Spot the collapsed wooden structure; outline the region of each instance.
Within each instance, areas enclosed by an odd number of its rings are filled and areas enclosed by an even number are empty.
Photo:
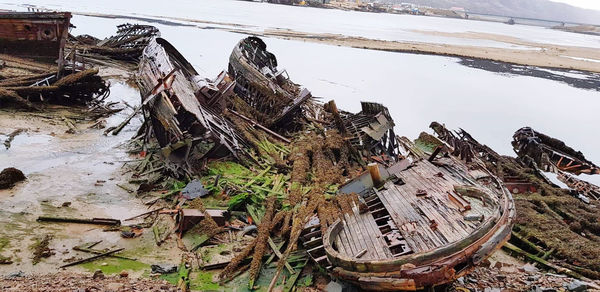
[[[293,122],[294,114],[301,110],[301,105],[312,97],[310,92],[291,81],[285,70],[277,70],[277,58],[266,49],[266,45],[259,37],[248,37],[243,39],[234,47],[229,60],[229,74],[236,80],[235,93],[251,107],[256,111],[257,120],[268,127],[275,126],[281,127]]]
[[[235,131],[233,125],[221,115],[209,106],[229,92],[229,86],[221,89],[201,78],[191,64],[168,42],[161,38],[154,38],[144,50],[139,66],[138,81],[142,96],[142,105],[147,119],[151,121],[149,130],[156,137],[162,149],[163,156],[169,160],[169,165],[175,173],[181,172],[190,173],[200,168],[199,162],[205,157],[217,157],[232,154],[239,159],[243,159],[249,146],[243,137]]]
[[[70,36],[67,46],[71,49],[71,54],[66,58],[72,61],[77,59],[78,57],[82,57],[100,64],[114,60],[137,63],[143,51],[150,42],[155,38],[160,37],[160,32],[155,26],[125,23],[117,26],[117,30],[116,34],[105,39],[101,40],[89,35],[74,36]]]
[[[67,12],[1,12],[0,17],[0,105],[5,105],[33,110],[41,110],[40,103],[48,103],[64,105],[93,106],[99,105],[109,94],[108,84],[98,76],[98,68],[83,67],[75,67],[65,59],[65,44],[69,30],[71,14]]]
[[[559,140],[538,132],[529,127],[525,127],[516,131],[514,135],[512,144],[515,151],[520,158],[527,156],[533,159],[539,166],[547,171],[551,171],[555,168],[561,171],[568,172],[576,175],[583,174],[600,174],[600,168],[590,161],[586,159],[582,153],[568,146],[563,142]]]

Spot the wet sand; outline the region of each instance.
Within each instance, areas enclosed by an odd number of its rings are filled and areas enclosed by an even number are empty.
[[[0,113],[0,141],[4,140],[6,134],[16,129],[24,129],[23,133],[15,137],[9,150],[0,147],[0,169],[7,167],[16,167],[25,173],[27,180],[16,184],[12,189],[0,190],[0,255],[9,258],[14,263],[0,266],[0,275],[6,275],[19,271],[38,275],[58,272],[58,267],[70,259],[90,257],[88,253],[74,251],[72,247],[89,242],[103,241],[96,248],[126,248],[120,255],[139,260],[125,262],[107,258],[88,264],[66,268],[68,272],[92,271],[98,268],[113,270],[118,273],[122,270],[128,270],[131,277],[138,277],[154,263],[169,263],[178,264],[180,252],[174,241],[167,241],[158,250],[151,230],[146,229],[139,238],[124,239],[119,232],[104,232],[103,226],[95,225],[60,223],[44,223],[35,221],[40,215],[82,218],[112,218],[121,220],[149,211],[141,200],[119,186],[136,189],[136,185],[128,184],[130,176],[122,161],[138,159],[135,155],[129,155],[124,145],[140,126],[141,120],[136,118],[117,136],[103,136],[104,129],[89,128],[95,121],[76,120],[77,132],[69,133],[69,128],[61,117],[74,118],[85,116],[86,109],[52,106],[42,112],[27,112],[2,109]],[[100,74],[111,82],[111,94],[109,101],[125,101],[132,105],[139,104],[139,92],[127,84],[128,74],[103,69]],[[49,247],[55,254],[33,265],[32,250],[37,240],[46,235],[52,236]],[[118,107],[127,107],[123,111],[106,118],[107,127],[120,124],[133,110],[121,103]],[[133,220],[122,223],[126,225],[142,222]]]
[[[356,48],[388,51],[392,52],[411,53],[473,58],[523,65],[594,72],[600,72],[600,50],[592,48],[543,44],[524,41],[519,39],[501,35],[477,33],[448,33],[427,31],[422,33],[441,36],[498,41],[531,47],[531,49],[514,49],[428,43],[388,41],[329,34],[310,34],[286,30],[269,30],[259,35],[293,40],[297,40]],[[244,33],[243,29],[234,31]]]

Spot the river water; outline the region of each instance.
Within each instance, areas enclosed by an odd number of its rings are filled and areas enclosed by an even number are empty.
[[[292,80],[310,89],[317,96],[335,100],[339,107],[351,111],[360,111],[360,101],[377,101],[388,106],[395,120],[397,133],[415,139],[421,131],[427,131],[429,123],[434,120],[444,123],[450,128],[464,128],[482,143],[486,144],[502,154],[513,154],[510,144],[512,134],[521,127],[530,126],[539,131],[560,139],[584,153],[588,159],[600,163],[600,139],[597,135],[600,122],[600,88],[594,85],[585,89],[574,87],[565,82],[518,74],[517,70],[501,73],[464,66],[459,58],[375,51],[271,38],[266,38],[267,48],[277,56],[280,67],[286,68]],[[379,14],[285,6],[251,2],[218,0],[184,1],[102,1],[30,0],[19,4],[31,4],[52,9],[124,15],[174,21],[188,25],[192,22],[173,19],[184,18],[214,22],[214,27],[232,27],[238,25],[257,30],[280,28],[319,33],[333,33],[391,40],[417,41],[486,46],[510,46],[510,44],[491,44],[485,41],[433,37],[416,33],[410,30],[431,30],[447,32],[481,32],[508,35],[535,42],[600,48],[600,37],[562,32],[538,27],[440,18]],[[165,37],[206,77],[213,77],[226,68],[231,50],[244,35],[216,29],[154,23]],[[72,23],[77,26],[73,34],[89,34],[104,38],[114,33],[116,24],[133,21],[129,19],[91,17],[74,15]],[[554,74],[565,75],[580,80],[598,80],[598,75],[577,72],[559,72],[550,70]],[[14,4],[0,4],[0,8],[16,8]],[[594,177],[593,182],[600,183],[600,179]]]

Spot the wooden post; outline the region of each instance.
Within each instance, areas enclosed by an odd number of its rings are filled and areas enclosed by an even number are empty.
[[[377,188],[383,185],[384,183],[379,170],[379,165],[376,163],[369,163],[367,167],[369,171],[369,172],[375,188],[376,187]]]

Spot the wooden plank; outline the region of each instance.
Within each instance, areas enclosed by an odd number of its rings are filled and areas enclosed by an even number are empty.
[[[403,237],[407,238],[409,237],[418,243],[413,249],[418,252],[429,250],[435,247],[435,243],[424,233],[424,221],[421,215],[417,213],[410,203],[414,202],[410,197],[405,195],[405,191],[401,188],[407,185],[393,187],[398,191],[393,193],[396,197],[396,201],[401,201],[405,203],[409,203],[405,207],[410,210],[409,212],[414,214],[414,219],[410,221],[413,225],[411,230],[407,233],[402,233]]]
[[[387,208],[390,213],[392,219],[398,228],[403,237],[407,240],[407,244],[416,252],[429,249],[427,245],[419,236],[415,236],[416,230],[413,225],[417,225],[418,219],[414,211],[410,205],[406,205],[408,201],[401,198],[398,187],[394,183],[388,182],[386,191],[382,192],[380,198],[384,204],[389,206]],[[399,211],[403,212],[402,215],[397,212]],[[410,228],[408,228],[410,224]]]
[[[352,240],[357,248],[355,255],[364,249],[368,249],[368,253],[363,256],[364,259],[372,257],[372,249],[370,249],[368,244],[366,244],[364,236],[359,227],[357,223],[353,214],[346,214],[347,221],[351,232],[350,237],[351,235]]]
[[[367,227],[374,231],[375,235],[377,235],[373,238],[378,242],[381,247],[382,252],[383,251],[382,255],[386,258],[391,258],[392,254],[386,242],[383,237],[383,235],[380,230],[375,221],[375,220],[371,214],[366,215],[369,216],[371,220],[367,220],[366,223],[368,224]]]
[[[438,237],[438,235],[433,232],[430,227],[430,223],[428,219],[424,217],[419,214],[418,227],[419,225],[419,232],[428,246],[428,250],[442,245],[445,240]],[[416,188],[409,183],[406,184],[398,187],[397,188],[403,196],[403,199],[411,203],[411,208],[413,205],[417,206],[421,203],[417,200],[416,193]]]
[[[461,228],[456,228],[453,221],[443,217],[435,208],[432,208],[430,204],[425,201],[421,206],[423,210],[427,210],[428,214],[435,218],[436,222],[438,223],[438,227],[443,234],[449,242],[453,242],[459,240],[469,234]],[[434,196],[435,194],[441,191],[428,186],[431,184],[425,185],[424,181],[422,176],[418,176],[413,173],[409,173],[408,175],[414,184],[410,184],[411,190],[412,191],[416,192],[416,189],[426,189],[430,195]],[[462,220],[462,216],[461,214],[460,220]]]
[[[351,225],[353,225],[352,224],[349,218],[348,214],[344,214],[344,219],[346,235],[350,246],[350,251],[348,255],[352,256],[365,248],[363,248],[355,237],[356,233]]]
[[[370,213],[359,214],[357,206],[353,210],[358,223],[358,225],[361,230],[366,236],[366,244],[370,241],[376,252],[374,259],[378,259],[387,258],[387,254],[384,251],[381,244],[376,238],[381,237],[381,233],[378,228],[373,228],[369,222],[370,221],[374,221],[374,219]]]

